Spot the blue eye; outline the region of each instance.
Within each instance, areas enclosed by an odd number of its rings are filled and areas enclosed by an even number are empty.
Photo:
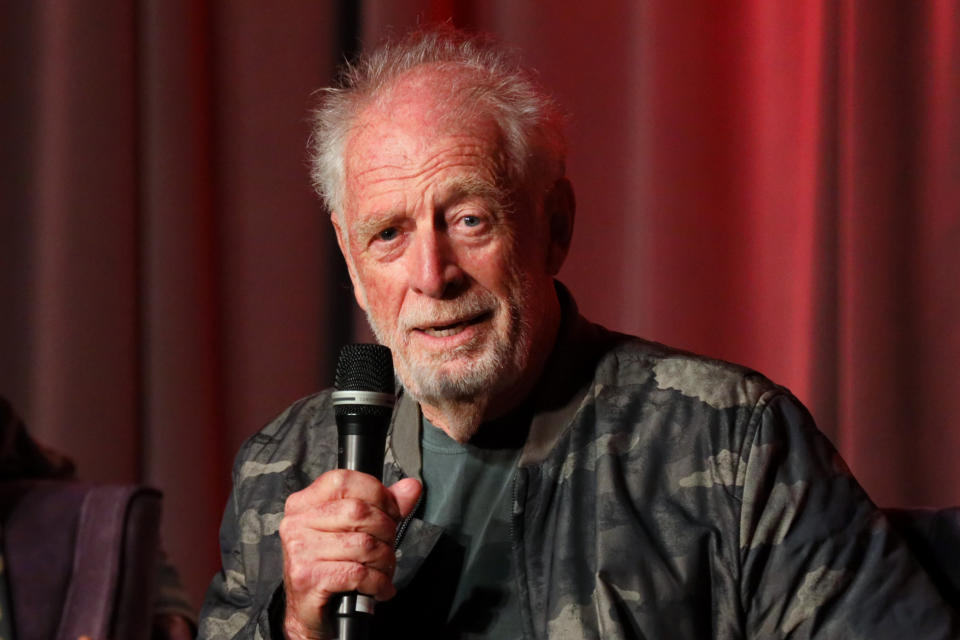
[[[464,216],[462,220],[464,224],[468,227],[475,227],[481,224],[481,220],[478,216],[468,215],[469,216]]]
[[[383,230],[378,233],[378,239],[384,241],[389,241],[397,237],[398,233],[397,228],[391,227]]]

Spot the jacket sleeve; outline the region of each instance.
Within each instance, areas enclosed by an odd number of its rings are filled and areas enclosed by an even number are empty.
[[[335,424],[327,392],[321,392],[296,401],[273,421],[248,439],[237,454],[232,473],[232,490],[224,512],[220,531],[221,569],[215,576],[208,590],[200,616],[198,638],[206,640],[282,638],[283,600],[283,555],[278,530],[287,497],[306,486],[323,471],[334,467],[337,453]]]
[[[960,630],[955,611],[947,604],[879,509],[873,504],[825,437],[815,428],[807,411],[787,393],[775,390],[763,396],[755,409],[741,459],[744,488],[740,520],[741,595],[748,638],[898,638],[959,638]]]
[[[276,530],[279,520],[276,514],[264,514],[248,501],[244,493],[243,479],[241,474],[243,449],[234,466],[232,491],[225,509],[220,531],[221,569],[214,577],[208,589],[201,612],[197,640],[259,639],[283,638],[282,628],[272,622],[282,619],[282,581],[276,576],[259,576],[260,567],[274,567],[276,572],[282,571],[282,555]]]

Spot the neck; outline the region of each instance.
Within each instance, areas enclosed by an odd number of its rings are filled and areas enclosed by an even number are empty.
[[[451,438],[462,444],[470,440],[478,430],[484,419],[488,399],[484,397],[461,401],[442,401],[429,404],[421,402],[421,408],[425,417],[435,426],[441,429]]]

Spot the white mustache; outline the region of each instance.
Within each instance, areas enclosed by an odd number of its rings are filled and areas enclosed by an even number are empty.
[[[487,291],[478,291],[454,300],[433,302],[424,300],[416,301],[411,308],[403,311],[398,323],[400,329],[405,332],[415,329],[455,324],[495,310],[497,306],[497,299]]]

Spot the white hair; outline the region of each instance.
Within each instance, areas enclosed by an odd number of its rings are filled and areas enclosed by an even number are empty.
[[[314,112],[314,123],[310,142],[312,183],[329,210],[342,216],[345,203],[345,149],[349,135],[364,107],[388,93],[398,78],[419,67],[429,65],[463,71],[463,84],[469,91],[470,101],[461,105],[456,115],[491,114],[501,128],[506,173],[514,188],[544,188],[564,175],[566,146],[562,128],[563,118],[555,102],[536,82],[533,72],[520,64],[514,55],[487,37],[464,33],[445,24],[411,33],[401,39],[388,42],[343,68],[337,87],[322,89],[320,103]]]

